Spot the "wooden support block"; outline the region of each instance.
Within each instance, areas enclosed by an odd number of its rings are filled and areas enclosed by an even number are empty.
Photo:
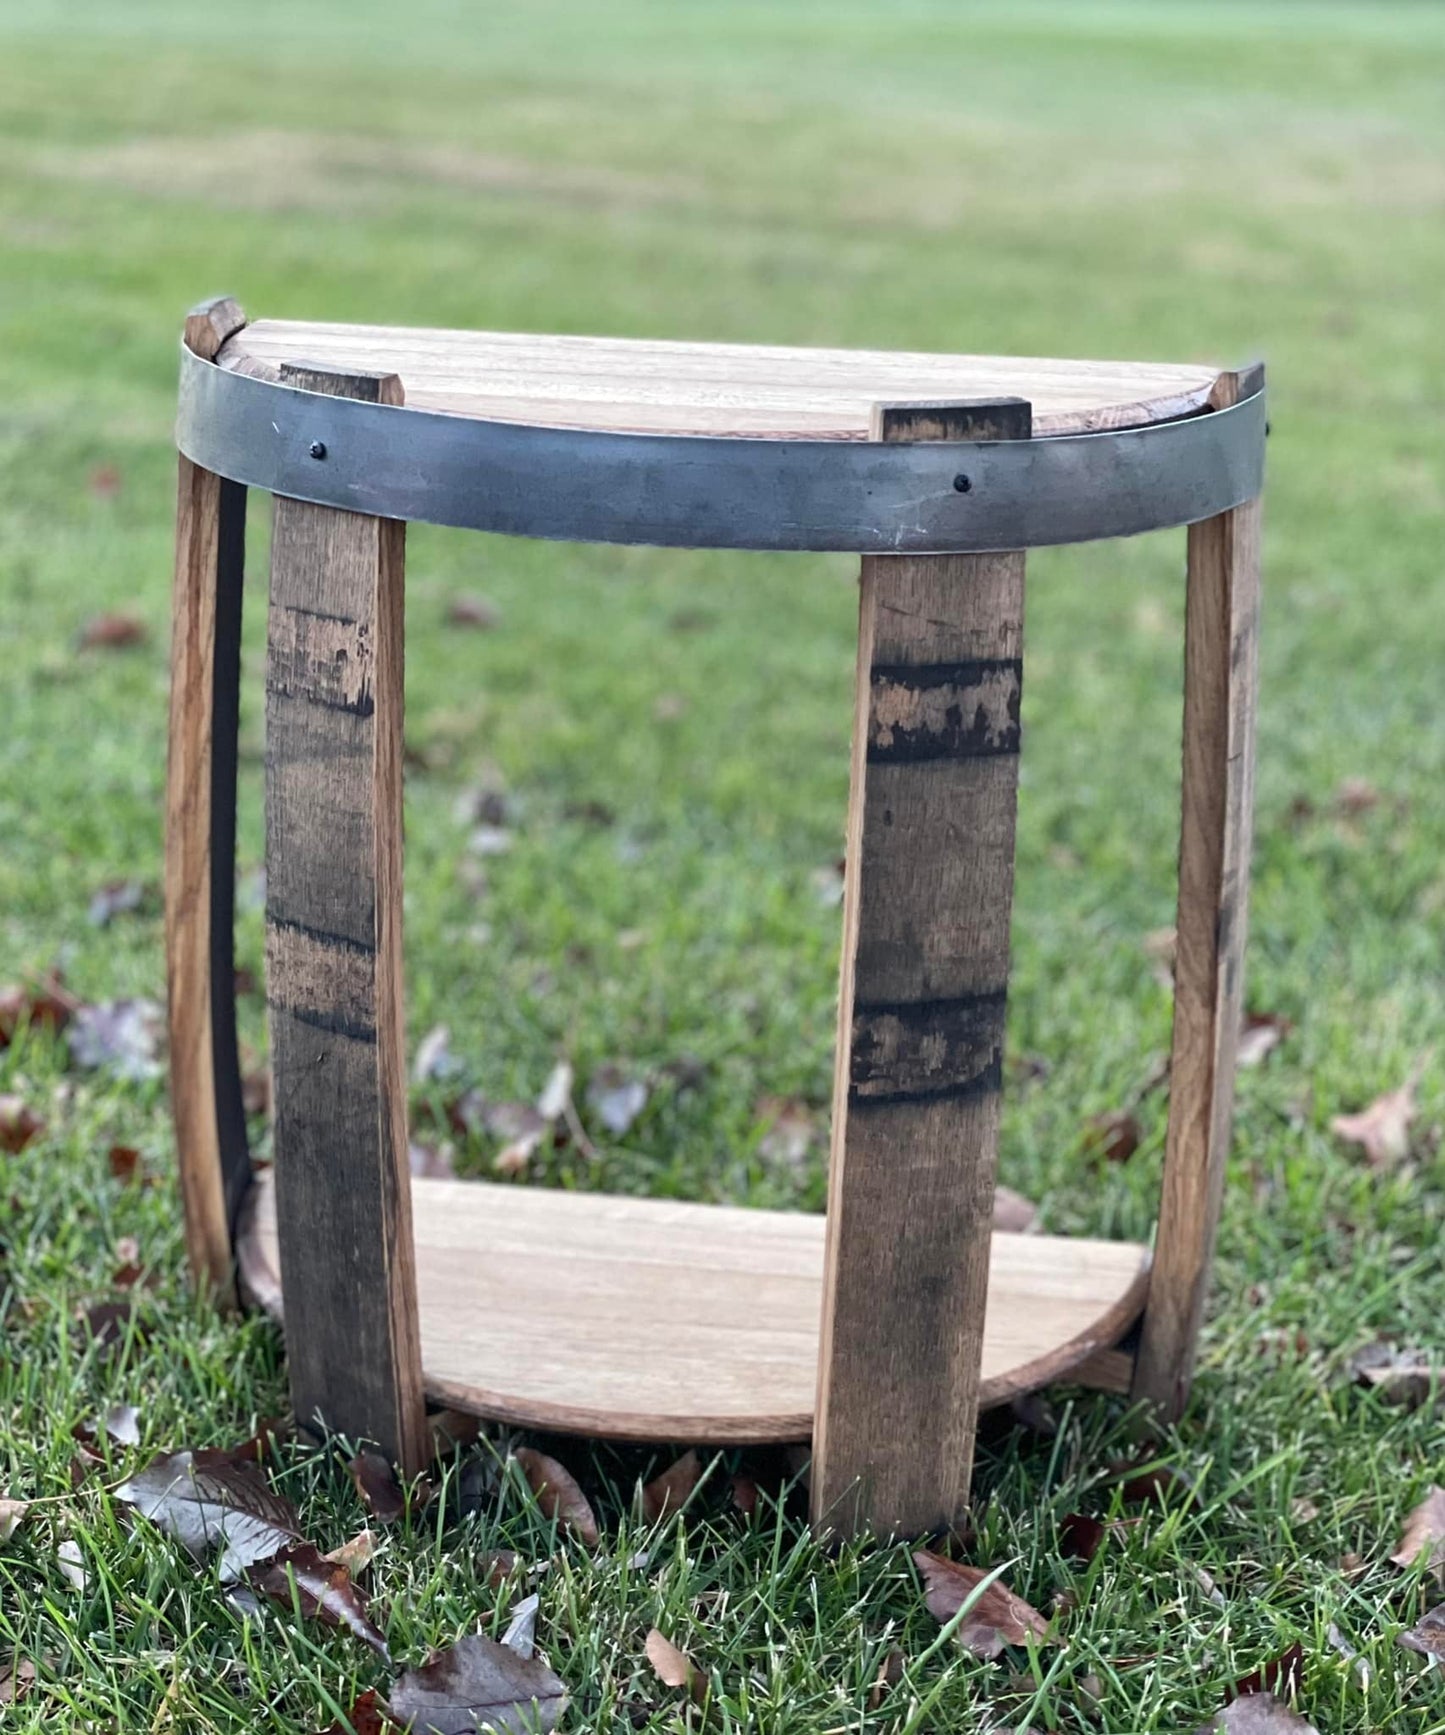
[[[864,558],[862,564],[859,653],[845,878],[844,929],[812,1496],[814,1523],[837,1532],[917,1533],[954,1522],[967,1505],[978,1400],[996,1163],[1014,859],[1025,560],[1017,553]],[[873,434],[884,441],[1029,438],[1031,407],[1018,399],[930,408],[880,407]]]
[[[273,536],[267,684],[267,966],[274,1078],[277,1212],[291,1390],[298,1421],[374,1441],[409,1474],[420,1470],[427,1456],[421,1381],[407,1140],[401,942],[404,525],[278,497]],[[400,404],[395,375],[341,375],[295,365],[282,370],[287,382],[312,392]]]
[[[1242,1008],[1254,789],[1260,527],[1258,499],[1188,528],[1182,802],[1170,1107],[1159,1223],[1149,1295],[1132,1391],[1166,1420],[1179,1416],[1187,1400],[1206,1296],[1231,1132],[1236,1047]],[[1228,373],[1217,384],[1213,407],[1225,408],[1259,387],[1258,377]]]
[[[180,457],[173,604],[165,875],[167,974],[171,1088],[189,1261],[193,1275],[224,1305],[234,1299],[232,1244],[251,1173],[234,1033],[233,921],[236,761],[246,490]],[[187,346],[208,361],[246,321],[237,304],[224,298],[193,309],[184,326]]]

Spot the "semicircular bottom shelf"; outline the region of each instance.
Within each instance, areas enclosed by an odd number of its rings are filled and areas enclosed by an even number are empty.
[[[449,1406],[514,1425],[620,1439],[730,1444],[808,1439],[812,1431],[825,1230],[822,1216],[450,1180],[414,1179],[412,1188],[422,1359],[428,1396]],[[1148,1289],[1149,1251],[1138,1244],[994,1232],[983,1356],[981,1404],[993,1406],[1069,1375],[1109,1387],[1122,1383],[1121,1358],[1106,1355],[1142,1313]],[[282,1317],[272,1176],[260,1177],[239,1247],[243,1285],[274,1317]]]

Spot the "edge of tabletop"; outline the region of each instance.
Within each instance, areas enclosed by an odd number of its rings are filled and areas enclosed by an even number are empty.
[[[1199,387],[1079,410],[1036,413],[1032,427],[1035,438],[1144,428],[1201,415],[1226,407],[1233,401],[1227,382],[1239,380],[1238,398],[1250,397],[1263,386],[1263,364],[1253,360],[1236,368],[1220,368],[1214,363],[1198,363],[1202,377]],[[304,341],[284,363],[252,354],[246,348],[248,331],[261,321],[245,321],[230,332],[209,359],[222,370],[284,386],[283,366],[313,360],[304,353]],[[454,415],[461,419],[596,431],[628,431],[616,429],[594,430],[585,422],[511,414],[488,416],[477,411],[430,403],[428,391],[420,385],[404,407]],[[846,443],[866,441],[867,432],[822,435],[804,430],[797,433],[734,436],[777,439],[783,441],[831,438]],[[324,366],[338,368],[360,363],[332,360]],[[545,334],[507,333],[508,337],[540,337]],[[902,402],[894,393],[878,401]],[[749,347],[709,343],[708,348]],[[1079,366],[1107,366],[1116,364],[1079,362]],[[340,328],[328,325],[318,328],[331,332]],[[390,371],[404,374],[401,368],[393,366]],[[940,352],[939,361],[952,359]],[[1030,358],[1016,358],[1025,366]],[[471,337],[485,333],[458,333]]]

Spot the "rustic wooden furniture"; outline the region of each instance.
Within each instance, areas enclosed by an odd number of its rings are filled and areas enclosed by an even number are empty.
[[[926,1530],[965,1507],[977,1410],[1066,1375],[1179,1411],[1189,1383],[1228,1141],[1244,944],[1252,794],[1259,496],[1265,431],[1261,370],[752,348],[256,322],[220,300],[189,316],[183,347],[166,893],[173,1087],[191,1262],[225,1296],[234,1276],[285,1322],[297,1414],[379,1442],[410,1470],[424,1460],[423,1396],[512,1423],[622,1437],[734,1442],[813,1437],[815,1517],[836,1529]],[[409,1177],[401,977],[401,761],[404,521],[413,519],[535,536],[680,545],[857,550],[863,559],[830,1189],[827,1219]],[[1171,1111],[1156,1246],[991,1233],[1014,854],[1025,548],[1188,523],[1182,830]],[[247,487],[275,495],[267,670],[268,985],[274,1070],[275,1171],[252,1186],[235,1051],[231,947],[238,650]]]

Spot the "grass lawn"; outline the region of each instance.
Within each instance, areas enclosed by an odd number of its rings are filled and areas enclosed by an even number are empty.
[[[1268,360],[1272,384],[1259,796],[1249,1003],[1295,1028],[1243,1081],[1212,1309],[1193,1406],[1162,1454],[1189,1481],[1126,1509],[1108,1465],[1135,1449],[1121,1402],[1056,1393],[1057,1433],[991,1426],[980,1453],[971,1562],[999,1566],[1065,1641],[983,1662],[938,1637],[904,1547],[818,1551],[786,1502],[740,1519],[721,1463],[686,1515],[647,1536],[632,1501],[650,1455],[554,1444],[598,1506],[601,1547],[558,1536],[520,1487],[450,1462],[447,1499],[386,1535],[368,1578],[374,1611],[402,1663],[475,1629],[500,1632],[524,1583],[490,1588],[482,1557],[500,1547],[541,1563],[539,1641],[572,1693],[569,1729],[677,1729],[689,1715],[642,1655],[656,1624],[710,1673],[710,1727],[748,1731],[1194,1729],[1243,1675],[1300,1643],[1303,1710],[1322,1731],[1445,1731],[1445,1677],[1394,1641],[1441,1593],[1388,1561],[1406,1515],[1445,1474],[1445,1410],[1395,1407],[1351,1383],[1348,1358],[1377,1335],[1445,1361],[1445,1178],[1436,1125],[1445,1114],[1445,610],[1440,607],[1445,417],[1445,11],[1421,4],[1033,4],[533,0],[471,9],[425,0],[178,9],[149,0],[0,0],[0,693],[0,980],[58,962],[84,1000],[162,994],[160,879],[176,335],[187,304],[227,289],[254,315],[999,352]],[[612,1060],[655,1080],[644,1113],[590,1163],[569,1149],[536,1158],[530,1178],[569,1186],[821,1209],[839,916],[818,890],[842,844],[855,615],[855,562],[512,543],[418,528],[409,542],[407,969],[411,1042],[445,1021],[469,1082],[497,1098],[534,1098],[559,1054],[586,1080]],[[250,1624],[154,1529],[126,1530],[103,1484],[161,1449],[227,1444],[284,1406],[284,1360],[270,1324],[221,1319],[187,1291],[164,1084],[75,1071],[62,1045],[30,1035],[0,1054],[0,1082],[48,1123],[1,1180],[0,1493],[46,1499],[0,1548],[0,1651],[44,1660],[45,1682],[0,1716],[5,1729],[316,1731],[389,1673],[355,1640],[275,1611]],[[1145,938],[1173,921],[1183,534],[1032,557],[1011,1052],[1002,1171],[1055,1229],[1146,1238],[1155,1211],[1166,1100],[1144,1088],[1168,1039],[1170,997]],[[239,960],[259,978],[265,518],[254,511],[243,711]],[[152,1335],[127,1358],[77,1347],[75,1309],[109,1295],[123,1237],[157,1277],[141,1304]],[[342,1542],[365,1516],[334,1457],[287,1446],[277,1476],[321,1548]],[[1410,1155],[1377,1172],[1329,1124],[1401,1083],[1424,1058]],[[72,1428],[113,1402],[138,1405],[142,1441],[71,1495]],[[485,778],[506,789],[512,849],[478,861],[460,798]],[[1118,1166],[1085,1150],[1088,1119],[1136,1103],[1144,1141]],[[1086,1567],[1064,1556],[1059,1521],[1070,1512],[1130,1518]],[[809,1104],[819,1131],[801,1161],[767,1138],[766,1097]],[[82,624],[105,610],[138,614],[150,636],[132,650],[77,649]],[[97,927],[86,906],[108,881],[140,880],[142,905]],[[496,605],[493,631],[450,627],[450,600],[476,591]],[[111,1144],[138,1146],[154,1186],[112,1180]],[[905,1676],[870,1709],[879,1658],[899,1647]],[[488,1173],[494,1141],[461,1142],[458,1167]],[[56,1563],[62,1538],[80,1546],[84,1591]],[[260,995],[241,1005],[247,1043],[264,1043]],[[413,1105],[425,1133],[442,1098],[428,1085]]]

